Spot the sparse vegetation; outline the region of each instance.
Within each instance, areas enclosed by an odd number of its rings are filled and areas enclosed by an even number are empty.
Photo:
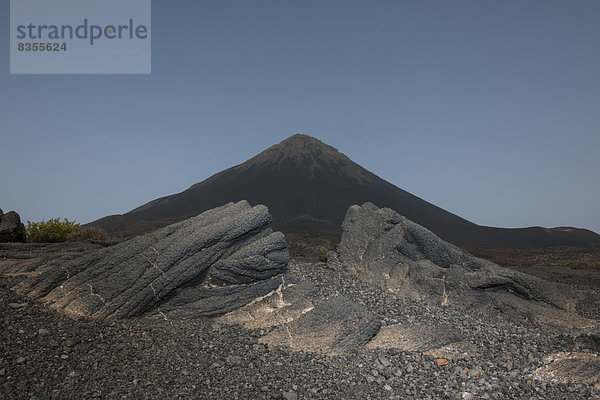
[[[328,259],[327,255],[325,254],[320,254],[319,257],[319,261],[322,262],[326,263]]]
[[[104,241],[109,239],[108,235],[105,231],[98,227],[92,226],[79,226],[67,237],[67,241],[71,242],[91,240]]]
[[[47,221],[43,220],[40,222],[34,222],[28,221],[26,227],[27,241],[34,243],[50,243],[65,242],[68,238],[80,225],[74,221],[70,221],[65,217],[61,222],[60,218],[54,218]]]

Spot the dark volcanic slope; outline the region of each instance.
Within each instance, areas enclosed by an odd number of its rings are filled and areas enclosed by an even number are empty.
[[[486,247],[542,247],[566,245],[588,247],[600,247],[600,236],[591,231],[573,228],[551,229],[538,228],[506,229],[479,226],[431,204],[387,182],[358,165],[332,147],[310,136],[297,134],[271,147],[244,163],[221,172],[191,187],[183,192],[152,201],[123,215],[108,216],[89,224],[100,226],[108,232],[127,235],[146,232],[173,222],[179,221],[228,202],[246,199],[252,204],[267,204],[274,219],[274,228],[287,232],[340,231],[343,218],[349,206],[369,201],[380,207],[388,207],[431,230],[444,239],[462,245]]]

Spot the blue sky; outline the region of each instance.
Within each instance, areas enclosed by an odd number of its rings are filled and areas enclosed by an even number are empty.
[[[5,34],[0,44],[0,209],[18,211],[25,221],[64,216],[84,223],[109,214],[123,213],[157,197],[179,192],[219,171],[239,163],[295,133],[308,133],[335,147],[366,168],[394,184],[445,209],[480,224],[507,227],[572,225],[600,231],[600,1],[525,1],[358,1],[338,0],[300,1],[154,0],[152,12],[152,75],[9,75],[9,2],[0,5],[0,23]]]

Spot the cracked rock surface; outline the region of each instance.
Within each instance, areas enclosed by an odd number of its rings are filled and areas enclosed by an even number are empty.
[[[326,352],[332,354],[338,354],[352,351],[368,342],[379,330],[381,325],[379,321],[371,315],[362,307],[342,296],[337,296],[318,305],[313,309],[297,318],[279,327],[262,338],[259,342],[271,345],[286,345],[293,350],[320,352]]]
[[[15,288],[17,292],[40,300],[44,303],[71,316],[101,318],[138,316],[144,314],[176,315],[181,318],[218,314],[233,310],[275,289],[279,284],[277,276],[284,272],[289,260],[284,235],[269,228],[271,218],[266,207],[262,205],[251,207],[245,200],[209,210],[197,216],[161,229],[152,233],[77,256],[63,255],[58,259],[52,259],[47,262],[23,260],[4,267],[2,272],[25,277]],[[6,252],[18,252],[19,245],[5,245]]]
[[[260,339],[260,343],[272,346],[285,346],[294,351],[320,352],[334,355],[353,351],[369,342],[379,331],[381,324],[378,319],[367,311],[365,307],[343,295],[339,295],[324,299],[319,297],[315,285],[308,281],[297,282],[296,277],[286,274],[279,288],[273,292],[245,306],[220,317],[216,321],[227,324],[240,324],[249,329],[270,329],[269,333]]]

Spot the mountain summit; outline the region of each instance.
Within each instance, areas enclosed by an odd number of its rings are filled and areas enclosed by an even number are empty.
[[[99,226],[111,233],[130,235],[149,231],[196,215],[204,211],[227,203],[246,199],[252,204],[267,204],[274,219],[274,227],[287,233],[312,232],[339,232],[347,209],[350,205],[370,202],[382,207],[388,207],[431,230],[444,239],[459,245],[489,247],[541,247],[567,245],[576,246],[600,246],[600,236],[590,231],[581,229],[568,230],[539,228],[507,229],[479,226],[423,200],[395,186],[363,168],[332,147],[308,135],[296,134],[241,164],[220,172],[180,193],[154,200],[123,215],[108,216],[89,224]]]
[[[320,176],[327,175],[328,171],[337,171],[342,174],[360,180],[367,181],[377,177],[364,169],[334,148],[313,137],[302,134],[296,134],[275,145],[270,147],[244,163],[231,169],[239,171],[252,169],[256,172],[269,173],[274,170],[284,170],[295,171],[296,176],[299,173],[307,173],[311,179],[316,179]],[[206,182],[202,182],[193,186],[201,185]]]

